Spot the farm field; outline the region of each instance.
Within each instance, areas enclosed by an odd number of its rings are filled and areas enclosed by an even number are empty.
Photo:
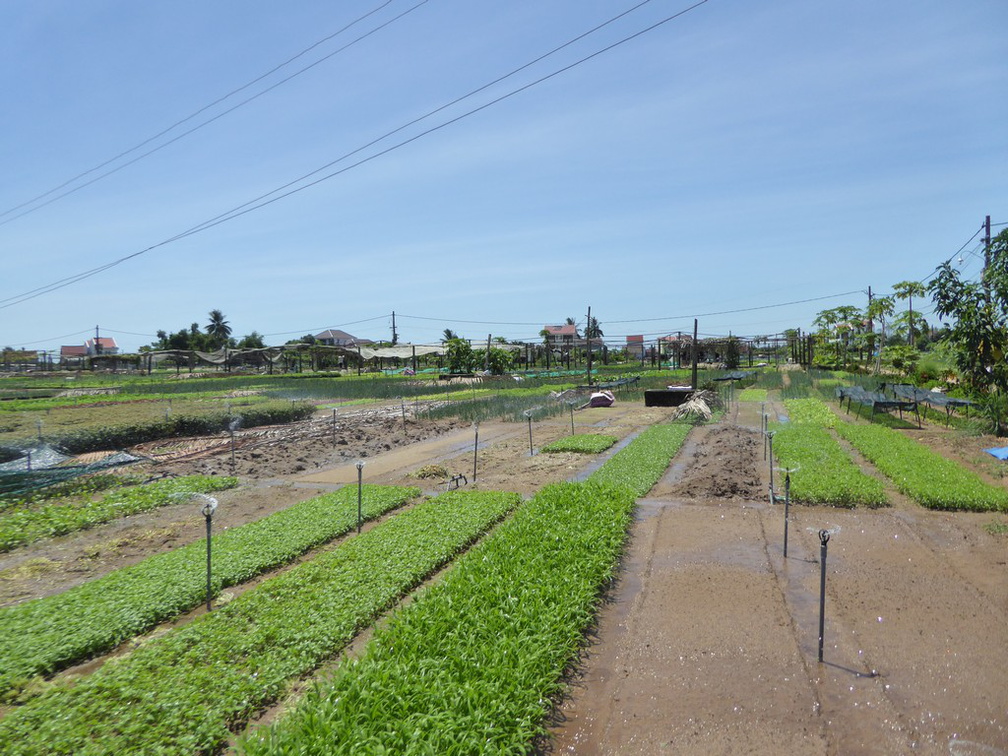
[[[638,502],[627,530],[626,549],[578,662],[569,669],[554,712],[529,730],[528,752],[560,754],[747,753],[881,753],[1008,754],[1008,667],[1000,657],[1008,643],[1008,541],[987,528],[1008,518],[1004,512],[930,511],[915,503],[849,447],[852,463],[884,487],[890,506],[841,508],[792,503],[788,559],[782,557],[783,506],[768,503],[769,475],[759,428],[763,394],[737,403],[715,424],[693,428],[667,471]],[[227,447],[166,454],[148,468],[180,474],[238,475],[239,488],[216,493],[221,505],[215,527],[234,528],[356,480],[358,460],[366,483],[415,486],[430,494],[446,490],[447,479],[416,477],[416,470],[435,464],[468,478],[462,490],[502,490],[532,496],[553,482],[582,479],[621,451],[629,439],[668,420],[669,410],[618,399],[614,407],[581,410],[575,416],[578,434],[604,434],[621,440],[598,455],[575,452],[538,453],[541,448],[572,434],[567,413],[532,423],[533,455],[526,423],[481,422],[474,479],[473,429],[467,421],[402,419],[400,404],[340,410],[334,431],[331,413],[321,412],[283,433],[248,430],[248,440],[236,448],[234,465]],[[7,605],[57,593],[148,557],[200,540],[203,519],[191,504],[175,504],[14,550],[0,557],[0,602]],[[922,431],[901,431],[998,487],[1006,484],[977,452],[992,439],[954,437],[937,425],[927,423]],[[255,745],[255,753],[274,752],[254,733],[266,724],[281,726],[301,698],[296,685],[287,699],[254,715],[223,749]],[[820,528],[830,528],[824,665],[816,661]],[[61,679],[87,679],[93,664],[67,671]],[[366,636],[350,645],[350,656],[367,655]],[[203,614],[198,608],[175,621],[183,626]],[[771,391],[767,411],[786,414]],[[341,667],[334,659],[322,668],[325,677]],[[7,705],[0,722],[19,707]]]

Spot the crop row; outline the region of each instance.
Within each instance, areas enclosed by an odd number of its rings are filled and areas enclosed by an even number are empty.
[[[22,494],[0,494],[0,513],[26,508],[52,499],[77,499],[123,485],[136,485],[143,481],[139,478],[109,473],[93,473],[74,477],[62,482],[32,490]]]
[[[68,452],[77,453],[110,449],[118,449],[157,439],[182,436],[203,435],[226,431],[234,419],[233,414],[221,408],[203,415],[172,415],[162,420],[123,425],[102,425],[92,428],[59,436],[55,439],[55,443]],[[243,428],[291,422],[308,418],[314,414],[314,406],[307,403],[294,403],[282,401],[273,401],[242,409],[241,420]]]
[[[799,423],[794,422],[776,429],[773,438],[773,449],[776,465],[793,471],[790,475],[790,493],[792,500],[809,503],[831,504],[844,507],[863,506],[882,506],[888,503],[882,482],[862,472],[828,430],[819,424],[807,422]],[[783,473],[778,486],[783,489]]]
[[[200,604],[206,598],[205,539],[172,551],[160,554],[64,592],[0,610],[0,695],[22,687],[35,675],[48,674],[112,648],[122,642]],[[357,522],[357,488],[350,487],[310,499],[257,521],[212,536],[212,591],[244,582],[350,530]],[[364,518],[375,518],[420,494],[417,488],[364,486],[362,504]]]
[[[627,487],[637,496],[644,496],[661,477],[667,468],[671,459],[681,447],[692,426],[685,424],[666,424],[653,426],[644,431],[627,446],[618,452],[589,478],[593,482]]]
[[[74,504],[50,504],[10,511],[0,516],[0,553],[48,537],[57,536],[84,529],[122,517],[152,510],[171,503],[178,503],[180,495],[187,493],[208,493],[235,487],[238,479],[231,477],[187,476],[180,478],[161,480],[142,485],[119,488],[97,500]]]
[[[534,736],[544,733],[543,718],[561,689],[561,677],[583,640],[583,632],[593,619],[601,588],[611,576],[622,548],[636,496],[644,495],[661,475],[684,440],[691,426],[670,425],[650,427],[599,469],[588,483],[548,485],[484,542],[463,557],[444,580],[414,602],[377,633],[362,661],[343,666],[332,682],[314,687],[292,716],[243,740],[247,753],[527,753]]]
[[[459,559],[447,576],[377,630],[363,658],[343,665],[330,681],[316,685],[293,712],[272,727],[249,733],[239,745],[248,754],[357,753],[509,754],[528,753],[534,738],[544,733],[543,719],[562,688],[562,674],[575,657],[623,546],[634,503],[633,495],[625,488],[586,483],[548,485],[485,540]]]
[[[541,452],[568,452],[592,454],[597,454],[607,450],[615,444],[618,439],[612,435],[594,434],[579,434],[563,437],[541,448]]]
[[[223,748],[233,730],[281,696],[289,684],[337,654],[357,633],[437,569],[451,560],[519,503],[518,495],[492,492],[451,492],[430,500],[383,523],[340,546],[271,579],[219,609],[138,648],[127,657],[109,663],[72,687],[54,689],[0,720],[0,740],[10,754],[149,753],[209,753]]]
[[[891,480],[899,490],[923,506],[934,509],[1008,510],[1008,491],[985,482],[978,475],[943,457],[921,444],[889,428],[873,425],[838,423],[835,430]]]
[[[800,399],[789,399],[784,401],[790,421],[799,424],[815,424],[827,428],[833,428],[840,420],[822,400],[815,398],[802,398]]]

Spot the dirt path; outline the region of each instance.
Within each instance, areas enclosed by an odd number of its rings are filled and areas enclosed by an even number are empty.
[[[876,511],[807,507],[792,508],[787,559],[783,559],[783,512],[763,495],[769,478],[748,428],[729,425],[698,429],[666,476],[640,504],[621,575],[600,614],[596,631],[557,715],[547,753],[597,754],[717,753],[730,754],[1008,754],[1008,579],[1004,542],[982,531],[990,515],[932,512],[906,505]],[[818,663],[819,529],[834,530],[828,545],[824,664]],[[758,497],[741,496],[755,479]]]

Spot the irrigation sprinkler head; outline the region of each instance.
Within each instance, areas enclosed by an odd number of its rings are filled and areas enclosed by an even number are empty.
[[[831,527],[822,529],[811,527],[806,528],[807,532],[818,534],[821,540],[823,533],[827,534],[827,540],[832,536],[841,532],[841,526],[835,525]]]
[[[232,418],[229,422],[229,429],[232,433],[236,431],[240,428],[242,423],[242,418],[239,416],[237,416]]]
[[[798,472],[801,468],[800,465],[792,467],[774,466],[774,470],[778,472],[782,472],[788,475]]]
[[[362,460],[360,460],[355,463],[356,468],[360,473],[365,466],[365,462]]]
[[[818,533],[822,547],[826,545],[830,539],[830,531],[826,529],[821,529]]]
[[[217,498],[201,493],[190,492],[181,494],[180,495],[201,503],[200,513],[208,519],[212,518],[218,505]]]

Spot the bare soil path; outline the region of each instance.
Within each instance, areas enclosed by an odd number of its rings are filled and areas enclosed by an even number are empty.
[[[819,507],[792,507],[787,560],[783,556],[783,507],[769,504],[767,466],[750,427],[727,424],[696,429],[667,475],[640,504],[619,578],[601,611],[595,632],[542,752],[561,754],[900,754],[1008,754],[1008,575],[1004,540],[983,531],[992,515],[930,512],[903,501],[885,510],[843,510]],[[824,663],[817,662],[821,529],[833,531],[828,545]]]

